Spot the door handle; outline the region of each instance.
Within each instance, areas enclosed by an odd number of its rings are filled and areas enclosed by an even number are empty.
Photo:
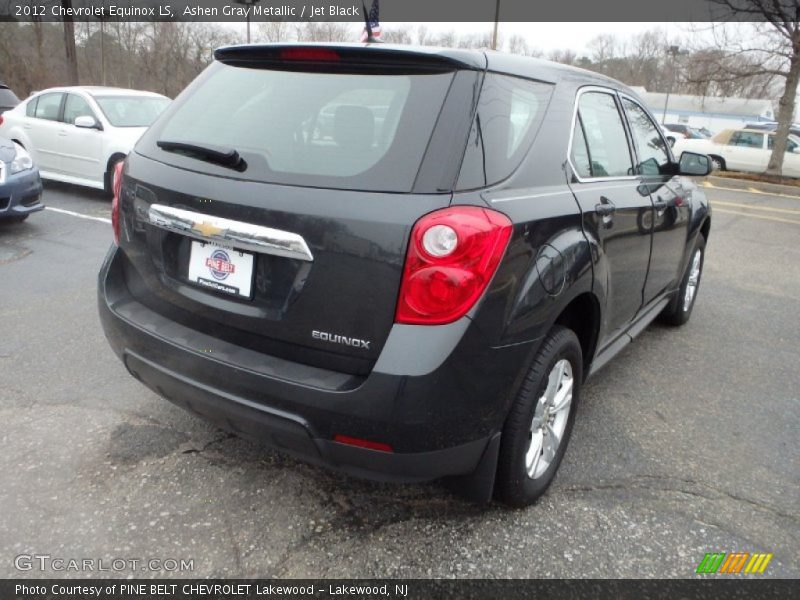
[[[599,215],[605,217],[610,217],[615,212],[616,208],[613,202],[612,202],[605,197],[601,197],[601,203],[595,205],[595,212]]]

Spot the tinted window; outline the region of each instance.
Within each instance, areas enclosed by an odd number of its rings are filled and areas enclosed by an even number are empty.
[[[63,120],[65,123],[74,124],[76,118],[83,116],[95,117],[94,113],[86,100],[75,94],[68,94],[65,103]]]
[[[631,175],[633,171],[628,142],[622,119],[613,96],[607,93],[597,92],[589,92],[581,95],[579,102],[579,116],[583,126],[590,163],[592,177],[615,177]]]
[[[94,99],[98,104],[109,122],[116,127],[149,127],[171,102],[167,99],[158,97],[94,96]]]
[[[505,179],[518,167],[529,147],[543,117],[551,91],[551,85],[517,78],[489,73],[485,78],[475,119],[473,123],[458,182],[458,189],[472,189],[486,186]]]
[[[786,152],[794,153],[798,147],[798,143],[791,139],[793,138],[787,138]],[[769,150],[772,150],[773,146],[774,139],[774,135],[770,135],[767,139],[767,146]]]
[[[26,108],[26,116],[30,117],[34,117],[37,106],[38,101],[38,97],[34,97],[27,103]]]
[[[732,134],[729,144],[732,145],[753,148],[763,148],[764,134],[753,132],[737,131]]]
[[[647,114],[640,106],[624,97],[622,102],[625,109],[638,155],[637,173],[648,175],[657,175],[661,173],[663,168],[671,161],[666,149],[666,145],[656,126]]]
[[[56,121],[58,120],[60,107],[63,95],[62,93],[49,93],[39,96],[34,116],[41,119]]]
[[[591,161],[580,117],[577,117],[573,134],[572,151],[571,157],[572,162],[577,172],[580,177],[592,177]]]
[[[184,158],[153,149],[155,140],[176,140],[234,148],[241,154],[249,167],[241,174],[225,170],[226,176],[297,185],[367,190],[411,191],[452,77],[452,73],[420,74],[354,74],[280,71],[237,67],[215,63],[184,100],[171,108],[165,121],[151,129],[140,148],[157,153],[160,160],[186,162]]]
[[[19,102],[19,100],[13,92],[9,89],[4,87],[0,87],[0,107],[5,108],[10,108],[16,106]]]

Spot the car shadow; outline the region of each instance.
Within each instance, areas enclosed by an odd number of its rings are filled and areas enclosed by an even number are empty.
[[[100,202],[107,204],[111,203],[111,197],[102,190],[66,183],[49,180],[43,180],[43,186],[45,191],[55,192],[74,196],[78,196],[83,199]]]

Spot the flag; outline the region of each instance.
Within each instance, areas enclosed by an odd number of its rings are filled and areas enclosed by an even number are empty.
[[[360,40],[362,43],[365,42],[370,41],[370,34],[373,41],[381,37],[381,31],[379,19],[379,0],[373,0],[371,8],[366,18],[367,25],[363,29]]]

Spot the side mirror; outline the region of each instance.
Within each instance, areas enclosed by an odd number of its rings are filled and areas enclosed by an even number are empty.
[[[681,155],[679,161],[679,175],[694,176],[705,176],[712,172],[712,164],[710,159],[707,155],[685,151]]]
[[[79,128],[94,129],[102,130],[101,124],[92,116],[80,116],[75,118],[74,125]]]

